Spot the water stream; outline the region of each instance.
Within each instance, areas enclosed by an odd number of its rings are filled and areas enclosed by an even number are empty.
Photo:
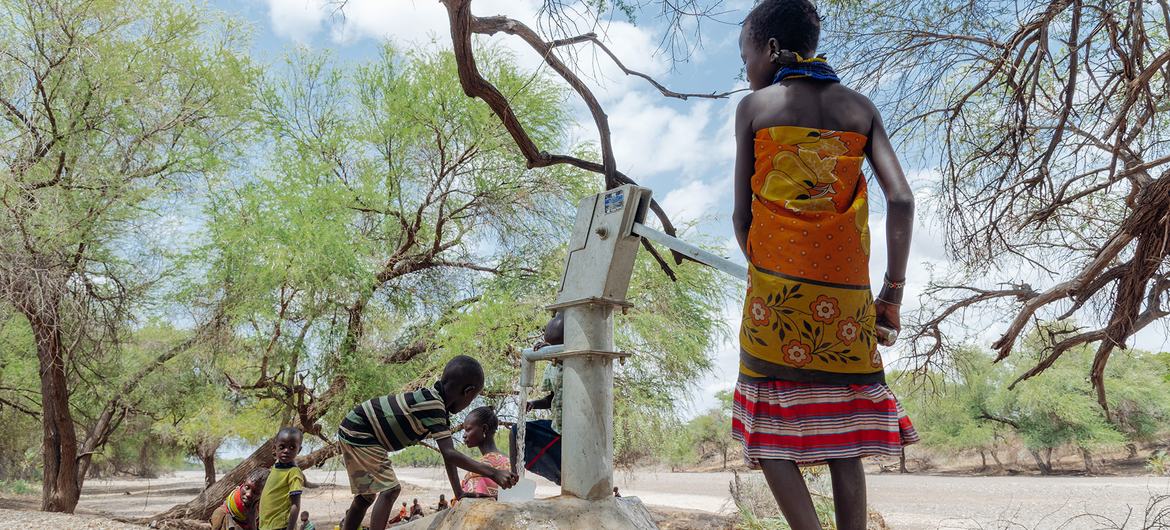
[[[530,387],[522,385],[519,389],[519,398],[517,428],[517,460],[519,464],[517,470],[519,480],[523,480],[527,464],[525,457],[526,416],[528,397]]]

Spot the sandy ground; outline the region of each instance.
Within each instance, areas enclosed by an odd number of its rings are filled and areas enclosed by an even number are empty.
[[[79,530],[140,530],[145,527],[120,523],[109,519],[95,516],[54,514],[47,513],[13,510],[0,508],[0,530],[60,529]]]
[[[1140,523],[1148,503],[1157,495],[1170,495],[1170,477],[1090,477],[981,476],[873,474],[868,476],[869,501],[891,528],[913,530],[1002,528],[1006,527],[1035,529],[1144,528]],[[679,473],[640,471],[636,473],[617,473],[615,480],[623,495],[638,496],[648,505],[728,514],[734,510],[729,493],[730,473]],[[400,477],[409,482],[437,488],[445,485],[441,470],[412,469],[401,472]],[[541,496],[558,494],[552,483],[543,482],[536,492]],[[1073,519],[1090,513],[1098,517]],[[1163,504],[1170,509],[1169,500]]]
[[[1140,521],[1147,504],[1157,495],[1170,495],[1170,477],[993,477],[877,474],[868,476],[871,505],[883,515],[891,528],[912,530],[1018,528],[1035,529],[1144,528]],[[732,509],[728,489],[731,473],[679,473],[640,471],[635,473],[619,472],[615,478],[623,495],[636,496],[653,507],[709,513],[729,513]],[[79,508],[79,513],[135,517],[151,515],[191,498],[201,485],[201,473],[185,472],[157,480],[89,480]],[[307,473],[310,481],[324,486],[308,490],[303,505],[323,529],[326,523],[339,520],[350,499],[344,472],[314,469]],[[399,478],[405,485],[400,501],[416,498],[432,512],[439,495],[450,491],[442,469],[398,469]],[[0,529],[17,528],[125,529],[131,527],[110,523],[102,527],[93,519],[85,518],[56,523],[32,513],[7,511],[3,508],[36,508],[18,505],[0,502]],[[552,496],[560,492],[556,486],[538,479],[537,496]],[[695,527],[713,529],[716,519],[695,517]],[[1103,518],[1069,520],[1089,512]]]

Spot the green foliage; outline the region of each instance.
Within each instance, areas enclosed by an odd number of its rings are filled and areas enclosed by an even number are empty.
[[[681,393],[696,384],[711,367],[710,353],[728,336],[721,314],[723,304],[729,292],[730,279],[709,267],[685,265],[676,269],[678,281],[670,282],[649,255],[639,253],[630,286],[629,299],[635,306],[628,314],[616,318],[617,348],[635,354],[615,369],[615,450],[621,462],[623,454],[647,454],[648,447],[661,447],[666,439],[676,435],[677,420],[687,402]]]
[[[39,486],[31,482],[20,480],[0,480],[0,493],[24,496],[39,494],[40,490]]]
[[[359,400],[432,383],[448,358],[469,354],[483,362],[488,380],[482,400],[506,409],[516,380],[518,350],[538,338],[560,275],[577,199],[599,190],[596,177],[565,166],[530,170],[488,106],[463,94],[452,53],[396,51],[391,45],[366,64],[345,64],[327,53],[299,50],[264,72],[247,60],[239,23],[183,2],[98,0],[60,4],[84,22],[77,30],[79,56],[45,77],[59,97],[50,106],[73,124],[42,156],[0,176],[0,191],[23,207],[0,210],[0,225],[24,228],[31,245],[12,230],[0,232],[0,256],[28,264],[42,258],[77,268],[59,275],[78,311],[70,314],[70,404],[80,433],[112,409],[117,429],[93,457],[93,472],[151,474],[190,455],[208,456],[226,441],[258,442],[278,425],[303,420],[308,407],[321,406],[322,437],[330,438],[341,417]],[[727,280],[708,268],[683,264],[677,284],[668,280],[648,256],[640,255],[629,292],[636,309],[617,318],[619,347],[634,354],[615,374],[618,459],[645,453],[677,426],[681,391],[711,369],[709,353],[725,334],[719,321]],[[27,321],[3,301],[0,320],[0,422],[21,427],[0,433],[0,476],[31,476],[39,457],[37,420],[19,409],[38,410],[36,350]],[[523,71],[505,50],[488,48],[477,51],[478,68],[503,91],[534,141],[552,150],[592,155],[566,141],[571,125],[563,87],[544,74]],[[50,23],[19,26],[12,16],[0,22],[0,43],[14,52],[1,62],[0,92],[17,103],[36,102],[33,77],[19,73],[17,58],[38,59],[27,31],[57,27]],[[7,156],[36,153],[37,136],[8,114],[0,124]],[[397,463],[435,464],[437,453],[419,447],[395,456]],[[49,16],[32,1],[0,0],[7,12]],[[192,346],[125,386],[162,353],[185,343]],[[54,182],[58,155],[69,163],[60,182]],[[55,33],[49,51],[72,51]],[[214,326],[187,331],[212,314]],[[628,10],[628,1],[594,8]]]
[[[950,451],[994,450],[1002,442],[1010,428],[1002,423],[988,420],[985,416],[999,410],[998,392],[1006,383],[1006,373],[1002,366],[991,363],[987,355],[975,349],[969,348],[960,351],[955,360],[956,371],[950,379],[939,374],[929,374],[925,380],[915,380],[908,374],[891,373],[893,388],[910,415],[925,446]]]
[[[429,448],[418,446],[412,446],[391,455],[391,457],[396,466],[400,465],[407,467],[440,467],[445,465],[441,454]]]
[[[32,414],[40,410],[40,396],[36,383],[38,379],[38,365],[32,333],[25,318],[12,313],[7,313],[0,307],[0,423],[6,427],[0,430],[0,479],[31,479],[39,472],[41,427],[39,419]]]
[[[715,394],[718,404],[700,415],[683,424],[672,425],[655,455],[673,468],[678,468],[696,464],[712,455],[718,455],[722,466],[726,468],[728,456],[736,443],[730,435],[732,429],[731,418],[733,391],[721,390]]]
[[[154,395],[143,390],[139,373],[163,355],[170,342],[141,341],[134,334],[150,316],[173,309],[167,292],[176,271],[175,216],[180,209],[167,208],[195,185],[194,177],[222,171],[240,151],[252,103],[254,74],[241,26],[201,6],[176,1],[68,0],[53,2],[2,0],[0,23],[0,116],[1,155],[6,161],[0,175],[0,285],[0,400],[35,410],[46,424],[44,430],[25,418],[14,418],[0,441],[0,475],[27,476],[29,455],[61,450],[61,455],[95,471],[124,468],[133,460],[139,469],[151,468],[156,455],[168,448],[148,436]],[[61,476],[51,484],[80,483],[86,477]],[[55,404],[41,403],[41,388],[51,388]],[[29,323],[39,325],[40,342],[29,341]],[[58,509],[72,509],[71,492],[65,491]],[[38,356],[49,367],[51,359],[63,360],[63,365],[38,370]],[[184,316],[202,314],[202,307],[190,307]],[[39,442],[28,434],[54,432]],[[81,455],[69,443],[75,432]],[[6,405],[0,413],[6,421],[12,413]]]
[[[963,349],[956,358],[954,373],[933,373],[914,379],[907,377],[896,378],[895,388],[921,436],[925,447],[946,451],[993,451],[1011,440],[1018,440],[1047,466],[1040,452],[1065,447],[1080,449],[1086,456],[1099,449],[1116,447],[1126,443],[1148,443],[1165,434],[1170,412],[1170,386],[1166,379],[1168,371],[1160,356],[1134,350],[1117,351],[1105,374],[1110,416],[1097,404],[1095,393],[1084,377],[1092,361],[1094,348],[1086,346],[1070,350],[1042,375],[1018,383],[1014,389],[1009,388],[1015,373],[1026,369],[1046,352],[1046,342],[1035,335],[1024,341],[1028,350],[1001,363],[992,363],[989,355],[972,348]]]
[[[1170,475],[1170,455],[1164,450],[1160,450],[1148,458],[1146,465],[1147,470],[1156,476],[1163,476]]]

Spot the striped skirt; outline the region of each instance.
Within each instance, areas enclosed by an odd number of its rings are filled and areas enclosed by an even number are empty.
[[[750,467],[757,468],[760,460],[773,459],[794,461],[799,465],[819,465],[828,460],[874,456],[898,456],[903,446],[916,443],[919,437],[900,404],[886,384],[836,385],[770,380],[761,382],[739,381],[736,386],[733,409],[733,437],[743,443],[745,459]]]

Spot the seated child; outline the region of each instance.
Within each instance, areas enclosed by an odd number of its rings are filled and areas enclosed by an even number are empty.
[[[275,440],[276,461],[268,476],[260,503],[260,530],[295,530],[300,510],[300,502],[304,481],[304,475],[294,460],[301,450],[302,434],[300,430],[294,427],[284,427],[277,434]]]
[[[420,517],[424,516],[423,508],[419,503],[417,498],[415,498],[410,509],[410,515],[409,520],[413,520]]]
[[[526,469],[559,485],[561,481],[561,421],[563,409],[562,404],[562,375],[560,361],[550,363],[545,369],[541,389],[549,394],[541,399],[527,402],[527,410],[550,410],[552,419],[540,420],[527,420],[523,452]],[[563,312],[558,311],[546,325],[544,335],[544,340],[533,346],[537,349],[544,346],[563,344],[564,327]],[[515,459],[519,452],[517,448],[517,426],[512,426],[510,437],[511,469],[515,469]]]
[[[357,530],[368,508],[373,505],[370,530],[385,530],[392,507],[401,490],[387,453],[419,443],[423,438],[430,437],[435,440],[442,455],[456,500],[463,496],[456,468],[477,472],[492,479],[505,488],[515,485],[516,475],[506,470],[500,470],[475,460],[455,449],[451,437],[450,414],[462,411],[478,396],[484,385],[484,374],[481,365],[471,357],[460,355],[448,362],[439,381],[432,386],[400,394],[376,397],[358,405],[343,419],[338,431],[340,446],[354,498],[342,524],[343,530]]]
[[[401,507],[397,515],[393,518],[388,521],[389,524],[393,524],[406,521],[408,516],[407,513],[407,503],[403,502]]]
[[[212,530],[255,530],[257,526],[257,504],[268,475],[268,469],[257,469],[248,475],[244,481],[228,495],[224,502],[212,513],[210,522]]]
[[[512,469],[508,457],[498,451],[494,438],[496,432],[498,428],[498,418],[491,407],[484,406],[472,410],[467,416],[464,422],[464,443],[469,447],[479,449],[482,455],[481,461],[493,468],[507,471]],[[490,478],[474,472],[468,472],[461,485],[465,497],[483,497],[498,498],[499,485]]]
[[[309,512],[303,510],[300,515],[301,523],[300,530],[316,530],[315,525],[309,521]]]

